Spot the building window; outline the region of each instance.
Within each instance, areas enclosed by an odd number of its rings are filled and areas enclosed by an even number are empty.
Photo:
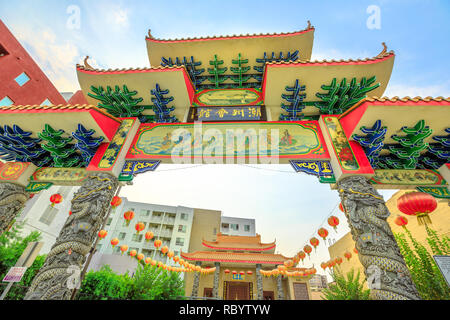
[[[230,224],[230,228],[233,230],[234,230],[238,231],[239,229],[239,225],[237,224]]]
[[[17,85],[22,86],[30,80],[30,79],[26,73],[24,72],[22,73],[18,76],[15,78],[15,81],[19,84]]]
[[[141,242],[143,237],[143,235],[133,234],[132,239],[132,241],[139,242]]]
[[[58,211],[58,209],[53,207],[50,205],[49,205],[40,218],[39,221],[49,226],[51,224],[55,217]]]
[[[120,247],[119,246],[115,246],[113,249],[113,254],[117,254],[121,252],[120,249]]]
[[[97,244],[96,249],[97,251],[101,251],[100,250],[102,246],[102,244]]]
[[[174,255],[177,256],[179,255],[179,251],[174,251]]]
[[[6,96],[1,100],[0,101],[0,107],[4,106],[8,106],[13,105],[14,102],[7,96]]]
[[[150,216],[150,214],[151,210],[142,209],[140,213],[142,215],[140,216],[144,216],[146,217]]]
[[[5,56],[9,54],[7,50],[0,44],[0,57]]]
[[[111,217],[109,218],[108,219],[106,225],[106,226],[110,226],[113,218]]]
[[[181,213],[180,218],[182,220],[188,220],[188,214],[184,213]]]
[[[224,229],[228,229],[229,228],[229,224],[227,223],[222,223],[222,228]]]
[[[184,246],[184,238],[176,238],[176,245],[179,246]]]
[[[217,233],[217,228],[213,228],[213,235],[216,235]]]
[[[41,103],[41,106],[50,106],[54,104],[47,98],[46,100]]]
[[[186,228],[187,230],[186,225],[179,225],[178,230],[178,232],[186,233]]]
[[[244,225],[244,231],[249,232],[250,230],[250,225]]]
[[[126,233],[122,232],[120,233],[119,234],[118,239],[120,240],[124,240],[126,235]]]

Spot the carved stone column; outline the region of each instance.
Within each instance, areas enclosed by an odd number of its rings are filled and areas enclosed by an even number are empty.
[[[19,212],[24,206],[29,197],[28,193],[26,192],[24,187],[11,183],[3,182],[0,185],[0,234],[6,231],[12,222]]]
[[[371,298],[379,300],[421,300],[408,270],[389,225],[386,220],[390,214],[383,199],[365,177],[359,176],[353,176],[344,179],[338,183],[338,189],[353,238],[356,244],[360,261],[364,268],[366,277],[371,293]]]
[[[200,278],[200,273],[198,272],[194,272],[194,276],[192,292],[191,296],[194,297],[198,297],[199,284]],[[197,266],[200,266],[202,262],[198,261],[194,264]]]
[[[220,263],[219,262],[215,262],[215,268],[214,278],[213,289],[212,293],[214,298],[218,298],[219,297],[218,293],[219,285],[220,267]]]
[[[282,283],[282,276],[280,273],[277,277],[277,300],[284,300],[284,295]]]
[[[261,268],[261,264],[256,264],[256,275],[257,293],[257,300],[263,300],[263,280],[262,276],[260,272]]]
[[[35,277],[24,299],[27,300],[66,300],[70,299],[76,284],[79,279],[81,269],[92,246],[96,239],[99,230],[108,212],[110,202],[118,186],[117,178],[105,173],[92,173],[85,181],[83,185],[74,195],[71,208],[72,214],[67,219],[43,266]]]

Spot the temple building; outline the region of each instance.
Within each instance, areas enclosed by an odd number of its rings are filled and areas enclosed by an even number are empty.
[[[286,276],[281,274],[274,276],[261,276],[266,271],[274,270],[279,266],[283,266],[284,262],[291,259],[275,252],[276,246],[275,241],[270,243],[261,243],[261,235],[251,236],[234,236],[218,233],[215,241],[202,240],[203,249],[189,253],[181,252],[181,258],[188,262],[204,268],[215,268],[215,272],[210,274],[188,273],[185,277],[185,295],[193,297],[209,297],[227,300],[309,300],[311,296],[309,281],[310,276]],[[305,268],[291,268],[287,270],[293,273],[305,272]]]

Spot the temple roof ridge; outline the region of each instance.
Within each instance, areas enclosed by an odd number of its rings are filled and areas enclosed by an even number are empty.
[[[254,250],[263,251],[273,249],[276,247],[275,241],[268,243],[261,243],[261,237],[258,233],[254,236],[227,235],[218,232],[216,240],[210,241],[202,239],[202,243],[205,247],[222,249],[231,250]]]
[[[187,73],[187,71],[184,65],[164,66],[147,67],[129,68],[122,68],[110,69],[112,68],[104,69],[100,69],[91,67],[87,67],[79,64],[76,64],[76,69],[82,71],[91,71],[100,73],[113,72],[127,72],[152,71],[171,70],[175,70],[184,69]]]
[[[155,38],[151,33],[150,28],[148,31],[148,35],[146,36],[146,40],[162,42],[167,42],[190,41],[213,40],[221,40],[235,38],[246,38],[250,37],[254,38],[261,37],[287,36],[294,35],[310,31],[315,30],[314,25],[313,27],[308,19],[308,25],[305,29],[291,32],[271,33],[246,34],[242,34],[236,35],[237,34],[230,35],[212,36],[196,37],[192,37],[177,39],[179,38],[171,39],[165,39]]]
[[[266,62],[265,65],[281,65],[304,64],[317,64],[340,63],[344,63],[365,62],[369,62],[384,59],[395,55],[394,51],[392,50],[388,52],[385,44],[383,41],[383,50],[379,54],[374,57],[361,59],[362,58],[354,59],[337,59],[339,60],[333,59],[329,60],[325,59],[321,60],[303,60],[299,59],[295,61],[289,60],[291,61],[278,61]]]

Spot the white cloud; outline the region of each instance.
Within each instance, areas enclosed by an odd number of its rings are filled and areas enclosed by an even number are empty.
[[[79,89],[78,81],[76,79],[75,64],[81,61],[81,57],[78,48],[71,41],[58,39],[54,31],[49,28],[45,28],[41,30],[32,29],[32,27],[23,25],[14,28],[14,33],[16,37],[55,86],[60,92],[67,91],[75,91]]]

